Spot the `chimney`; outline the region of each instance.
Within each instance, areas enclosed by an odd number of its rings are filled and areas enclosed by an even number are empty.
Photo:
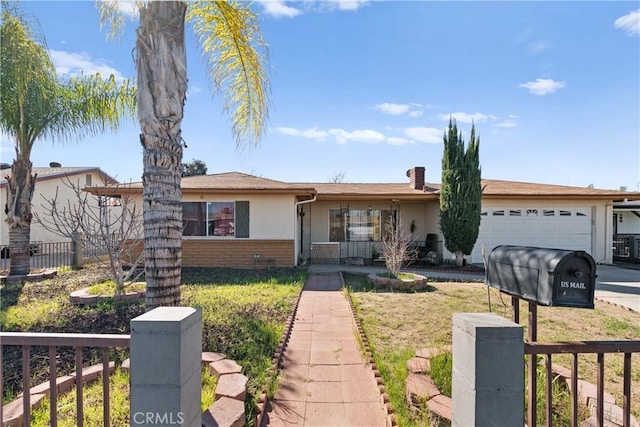
[[[410,185],[412,189],[423,190],[425,182],[425,167],[415,167],[409,170],[405,173],[410,179]]]

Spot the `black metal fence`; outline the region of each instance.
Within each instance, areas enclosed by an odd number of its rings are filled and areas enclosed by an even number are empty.
[[[614,235],[613,244],[613,253],[614,261],[640,263],[640,235],[634,234],[629,234],[625,235]]]
[[[75,254],[74,245],[72,241],[46,243],[35,241],[30,243],[30,259],[31,269],[56,268],[66,266],[71,266],[76,263],[74,257]],[[11,252],[9,245],[2,245],[0,248],[0,269],[9,269]]]

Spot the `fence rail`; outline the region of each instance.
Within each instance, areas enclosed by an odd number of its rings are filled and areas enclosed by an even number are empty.
[[[75,241],[51,242],[32,241],[30,244],[30,265],[31,269],[56,268],[66,266],[77,266],[85,263],[108,255],[108,248],[101,236],[85,236],[80,240]],[[0,269],[9,269],[11,254],[11,249],[9,245],[0,245]],[[112,240],[117,241],[118,237],[114,235]]]
[[[640,263],[640,235],[629,234],[627,235],[614,235],[613,242],[613,253],[614,261]]]
[[[2,366],[2,353],[5,346],[22,346],[23,412],[23,426],[29,426],[31,421],[31,405],[30,398],[31,366],[30,347],[35,346],[44,346],[49,348],[49,389],[50,411],[50,425],[53,427],[57,426],[57,360],[57,347],[75,347],[75,375],[77,422],[78,427],[83,425],[83,398],[82,394],[83,384],[83,348],[98,348],[102,350],[103,406],[103,425],[110,426],[109,401],[109,348],[128,348],[130,344],[130,335],[102,334],[31,333],[7,332],[0,334],[0,366]],[[4,391],[4,379],[2,369],[0,369],[0,389]],[[0,404],[0,419],[4,419],[3,409]]]
[[[624,353],[623,372],[623,408],[622,421],[624,427],[629,427],[631,423],[631,353],[640,353],[640,341],[585,341],[583,342],[525,342],[525,353],[534,357],[539,354],[545,355],[546,391],[546,423],[547,427],[552,427],[552,411],[553,407],[552,396],[552,354],[573,354],[571,373],[571,384],[570,391],[572,408],[571,413],[571,426],[578,426],[578,354],[597,354],[597,392],[596,421],[598,426],[604,426],[604,364],[605,354]],[[536,414],[535,409],[536,405],[529,404],[529,425],[535,425]],[[529,402],[535,402],[535,387],[531,386],[532,377],[530,373]]]

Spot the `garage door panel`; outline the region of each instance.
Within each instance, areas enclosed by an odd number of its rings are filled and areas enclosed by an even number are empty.
[[[495,246],[504,245],[515,245],[545,247],[591,251],[592,234],[591,219],[591,207],[555,207],[551,208],[535,207],[513,208],[494,207],[483,210],[488,213],[482,216],[478,239],[472,254],[472,262],[481,262],[481,246],[485,244],[487,255]]]

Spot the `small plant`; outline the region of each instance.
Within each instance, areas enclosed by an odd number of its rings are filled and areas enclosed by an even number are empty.
[[[267,376],[266,381],[266,394],[269,399],[273,399],[278,389],[283,378],[278,371],[274,371],[272,374]]]
[[[436,385],[442,394],[451,398],[452,380],[452,354],[449,350],[436,355],[430,359],[430,375]]]
[[[372,246],[371,249],[371,255],[373,260],[378,259],[379,257],[379,253],[376,247],[374,246]]]

